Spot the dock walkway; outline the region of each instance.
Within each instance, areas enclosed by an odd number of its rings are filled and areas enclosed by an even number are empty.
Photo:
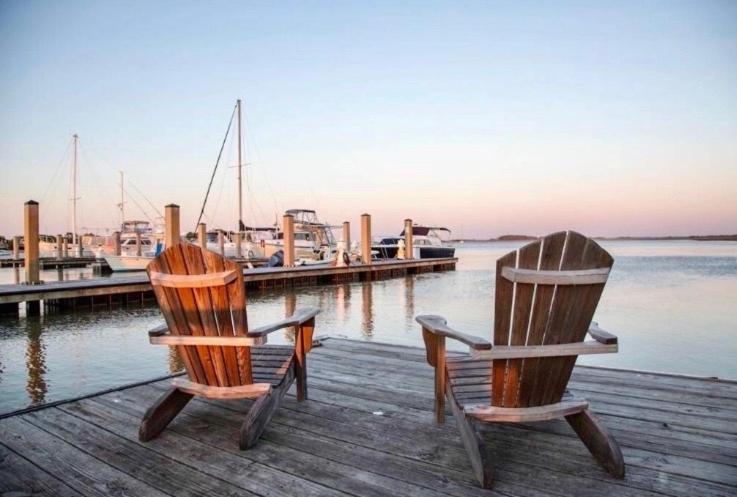
[[[430,259],[398,260],[386,260],[374,261],[371,265],[355,264],[345,267],[336,267],[328,265],[314,265],[285,268],[281,267],[244,269],[244,280],[247,288],[262,288],[292,286],[305,286],[326,283],[338,283],[363,280],[381,279],[425,272],[454,270],[458,258],[434,258]],[[151,287],[145,271],[132,275],[49,282],[37,285],[13,284],[0,284],[0,307],[25,302],[45,301],[49,304],[60,306],[64,304],[82,304],[95,305],[95,298],[99,303],[112,304],[111,297],[115,296],[122,302],[121,298],[152,296]],[[16,313],[18,307],[9,309]]]
[[[624,480],[611,479],[596,463],[563,420],[522,426],[503,425],[492,427],[487,434],[496,464],[496,479],[492,492],[477,487],[451,414],[441,427],[434,424],[432,370],[426,363],[422,349],[329,338],[309,354],[309,400],[300,404],[289,394],[255,449],[238,451],[236,436],[245,403],[193,400],[158,439],[140,444],[136,434],[142,413],[167,386],[164,380],[0,419],[0,494],[7,495],[178,495],[341,496],[574,496],[671,496],[692,497],[737,495],[737,382],[587,367],[575,368],[571,391],[585,397],[622,446],[628,474]]]

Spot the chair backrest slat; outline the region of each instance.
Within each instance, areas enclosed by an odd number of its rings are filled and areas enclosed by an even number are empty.
[[[494,345],[544,345],[579,342],[584,339],[613,261],[610,255],[592,240],[574,232],[558,232],[531,243],[499,259],[497,264]],[[503,407],[526,407],[543,405],[559,401],[565,390],[577,356],[563,357],[512,359],[494,361],[491,374],[492,405]]]
[[[192,291],[204,336],[220,336],[215,315],[209,287],[194,287]],[[206,347],[202,350],[202,358],[212,364],[216,377],[216,382],[207,384],[215,386],[234,386],[240,384],[232,381],[228,374],[225,357],[229,352],[222,347]],[[181,249],[184,255],[187,273],[191,275],[207,274],[208,268],[204,261],[202,250],[198,247],[188,244],[182,244]],[[230,282],[237,280],[237,271],[233,270],[236,279]],[[219,271],[211,274],[221,274]],[[205,353],[205,349],[210,358]]]
[[[246,316],[246,297],[242,271],[239,265],[216,254],[189,243],[180,243],[168,249],[150,263],[147,269],[159,304],[172,335],[219,336],[245,335],[248,331]],[[191,380],[200,383],[212,386],[237,386],[253,383],[249,347],[211,346],[177,346]]]
[[[610,268],[599,268],[584,270],[573,270],[549,271],[529,269],[502,267],[502,276],[512,282],[545,285],[585,285],[603,283],[607,281]]]

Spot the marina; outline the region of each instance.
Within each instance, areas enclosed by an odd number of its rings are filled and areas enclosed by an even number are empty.
[[[477,487],[453,422],[435,425],[433,410],[433,379],[422,349],[329,338],[318,340],[308,362],[310,401],[298,403],[293,392],[288,393],[256,447],[241,452],[231,435],[251,403],[193,400],[158,439],[140,443],[136,430],[146,407],[165,391],[169,380],[159,380],[0,419],[0,489],[43,495],[192,495],[196,494],[354,496],[546,496],[731,496],[737,487],[737,433],[734,429],[737,409],[737,383],[713,379],[579,366],[574,371],[570,390],[589,398],[592,408],[619,440],[628,468],[624,480],[613,480],[595,463],[564,421],[553,421],[516,426],[499,424],[485,433],[496,463],[496,482],[492,491]]]
[[[305,4],[242,2],[157,3],[5,0],[0,7],[0,104],[0,170],[0,497],[60,496],[111,497],[737,497],[737,189],[737,65],[737,3],[718,1],[599,3],[312,2]]]

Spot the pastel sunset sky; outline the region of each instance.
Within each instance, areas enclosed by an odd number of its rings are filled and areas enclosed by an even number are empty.
[[[246,222],[268,225],[288,207],[314,208],[328,222],[357,221],[362,212],[372,213],[375,234],[397,234],[405,217],[450,227],[458,237],[489,237],[509,233],[542,234],[559,229],[575,229],[593,236],[737,233],[737,1],[523,2],[61,2],[4,0],[0,6],[0,234],[8,236],[22,232],[22,203],[30,198],[41,202],[41,232],[53,234],[69,229],[71,134],[80,134],[79,226],[102,232],[119,224],[119,169],[126,173],[127,217],[156,217],[145,197],[160,210],[169,202],[182,205],[182,230],[193,229],[236,98],[244,101],[246,146]],[[236,227],[235,144],[229,139],[205,215],[209,226]]]

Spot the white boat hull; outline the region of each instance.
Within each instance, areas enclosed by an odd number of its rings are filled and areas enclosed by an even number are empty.
[[[141,271],[145,270],[149,262],[153,260],[153,256],[120,255],[122,256],[106,256],[105,260],[113,272],[128,271]]]

